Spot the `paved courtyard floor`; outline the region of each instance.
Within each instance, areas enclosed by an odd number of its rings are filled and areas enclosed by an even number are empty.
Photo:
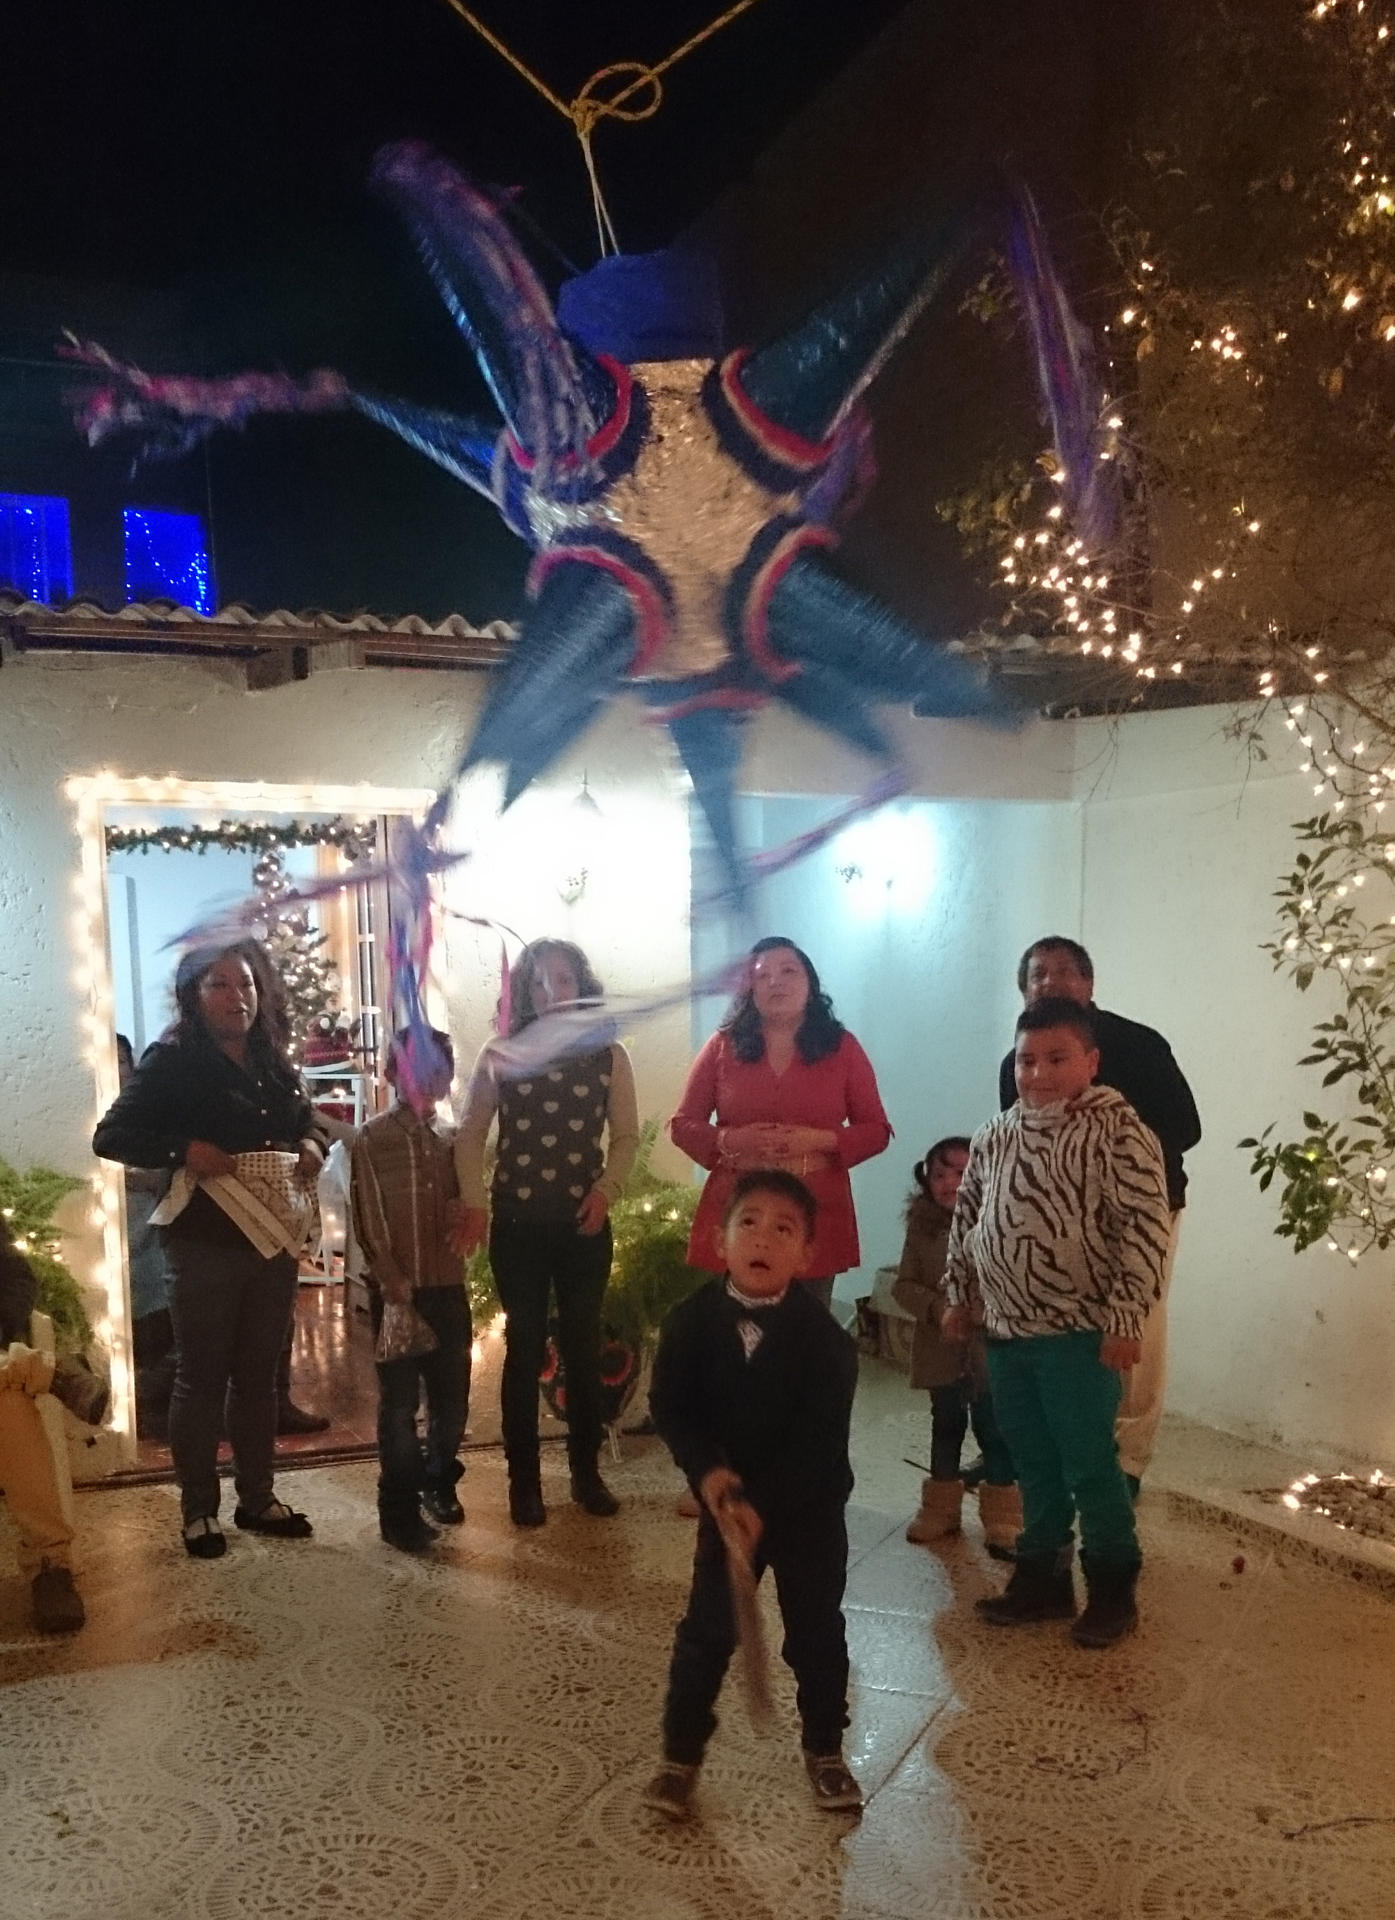
[[[901,1537],[918,1479],[900,1456],[925,1444],[925,1401],[888,1370],[867,1366],[859,1397],[848,1614],[854,1681],[849,1755],[869,1797],[861,1820],[815,1811],[801,1771],[789,1678],[778,1670],[776,1730],[758,1738],[731,1686],[691,1827],[670,1829],[637,1803],[652,1762],[668,1644],[685,1589],[693,1528],[673,1511],[678,1479],[657,1441],[631,1440],[609,1477],[626,1506],[616,1521],[593,1521],[568,1505],[561,1458],[548,1461],[549,1525],[532,1535],[510,1529],[499,1454],[473,1451],[463,1489],[469,1523],[425,1561],[406,1560],[377,1541],[371,1465],[324,1467],[284,1481],[317,1525],[312,1543],[279,1543],[235,1535],[221,1563],[193,1563],[179,1548],[174,1490],[162,1485],[80,1495],[89,1628],[62,1645],[33,1637],[7,1542],[0,1542],[0,1912],[9,1920],[329,1920],[534,1920],[1229,1920],[1378,1920],[1395,1913],[1395,1606],[1388,1597],[1270,1541],[1204,1523],[1164,1490],[1146,1489],[1140,1514],[1146,1554],[1140,1634],[1105,1655],[1076,1651],[1060,1626],[997,1634],[972,1619],[971,1600],[1002,1582],[970,1518],[962,1539],[937,1556]]]

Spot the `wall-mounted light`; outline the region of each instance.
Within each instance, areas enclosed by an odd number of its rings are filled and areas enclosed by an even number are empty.
[[[604,813],[590,791],[587,775],[583,773],[581,788],[567,809],[559,831],[560,859],[556,888],[560,899],[567,905],[574,905],[584,893],[595,857]]]
[[[851,823],[832,843],[833,870],[849,891],[849,903],[865,913],[894,910],[900,915],[921,910],[933,891],[938,869],[938,840],[934,820],[923,803],[901,802],[884,807]]]

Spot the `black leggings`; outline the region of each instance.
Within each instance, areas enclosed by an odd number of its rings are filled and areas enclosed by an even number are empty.
[[[508,1322],[500,1406],[510,1480],[535,1485],[539,1473],[538,1384],[545,1356],[550,1296],[556,1292],[559,1353],[565,1373],[569,1460],[573,1474],[589,1474],[596,1470],[602,1437],[600,1372],[601,1308],[612,1260],[612,1234],[608,1221],[596,1235],[580,1234],[573,1221],[528,1221],[495,1216],[488,1245],[496,1286]]]
[[[985,1480],[992,1485],[1009,1485],[1017,1479],[1012,1459],[995,1417],[991,1395],[987,1390],[975,1391],[972,1381],[963,1380],[931,1389],[931,1478],[939,1480],[959,1480],[963,1444],[970,1422],[983,1456]]]

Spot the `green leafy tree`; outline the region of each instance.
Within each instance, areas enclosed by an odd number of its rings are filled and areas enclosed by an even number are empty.
[[[1263,1188],[1279,1184],[1280,1232],[1301,1249],[1322,1240],[1354,1260],[1395,1233],[1387,1186],[1395,1172],[1395,1061],[1392,1056],[1395,823],[1383,824],[1395,791],[1395,448],[1395,7],[1387,0],[1219,0],[1161,10],[1163,39],[1132,148],[1118,156],[1112,199],[1096,210],[1095,330],[1105,346],[1109,393],[1094,451],[1118,477],[1122,534],[1112,551],[1090,551],[1069,519],[1052,459],[1030,445],[1006,445],[976,486],[944,506],[965,539],[993,556],[1003,627],[1075,662],[1082,697],[1122,712],[1168,698],[1241,697],[1281,708],[1322,813],[1297,823],[1295,864],[1280,881],[1273,965],[1325,1001],[1302,1065],[1319,1069],[1336,1111],[1303,1113],[1301,1136],[1288,1138],[1278,1122],[1244,1143]],[[1011,320],[1004,282],[990,277],[972,298],[991,325]],[[1252,704],[1232,730],[1258,754],[1266,751]]]

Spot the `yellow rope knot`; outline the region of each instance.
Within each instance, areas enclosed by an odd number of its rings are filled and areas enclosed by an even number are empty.
[[[602,68],[587,79],[571,103],[568,112],[581,137],[588,135],[599,120],[609,118],[630,122],[643,121],[657,113],[663,101],[663,83],[656,69],[635,61],[621,61]],[[596,90],[600,84],[608,80],[629,75],[628,83],[612,98],[597,97]],[[626,107],[625,102],[644,87],[650,88],[649,97],[641,104]]]
[[[655,65],[634,61],[620,61],[599,69],[586,80],[570,103],[565,102],[460,0],[447,0],[447,4],[553,107],[573,124],[578,136],[591,186],[602,253],[619,250],[612,222],[604,202],[591,150],[591,138],[597,123],[606,118],[635,123],[655,116],[663,102],[662,74],[755,4],[757,0],[738,0]],[[595,89],[603,82],[618,78],[626,81],[609,99],[598,95]],[[625,103],[648,88],[648,94],[639,105],[628,107]]]

